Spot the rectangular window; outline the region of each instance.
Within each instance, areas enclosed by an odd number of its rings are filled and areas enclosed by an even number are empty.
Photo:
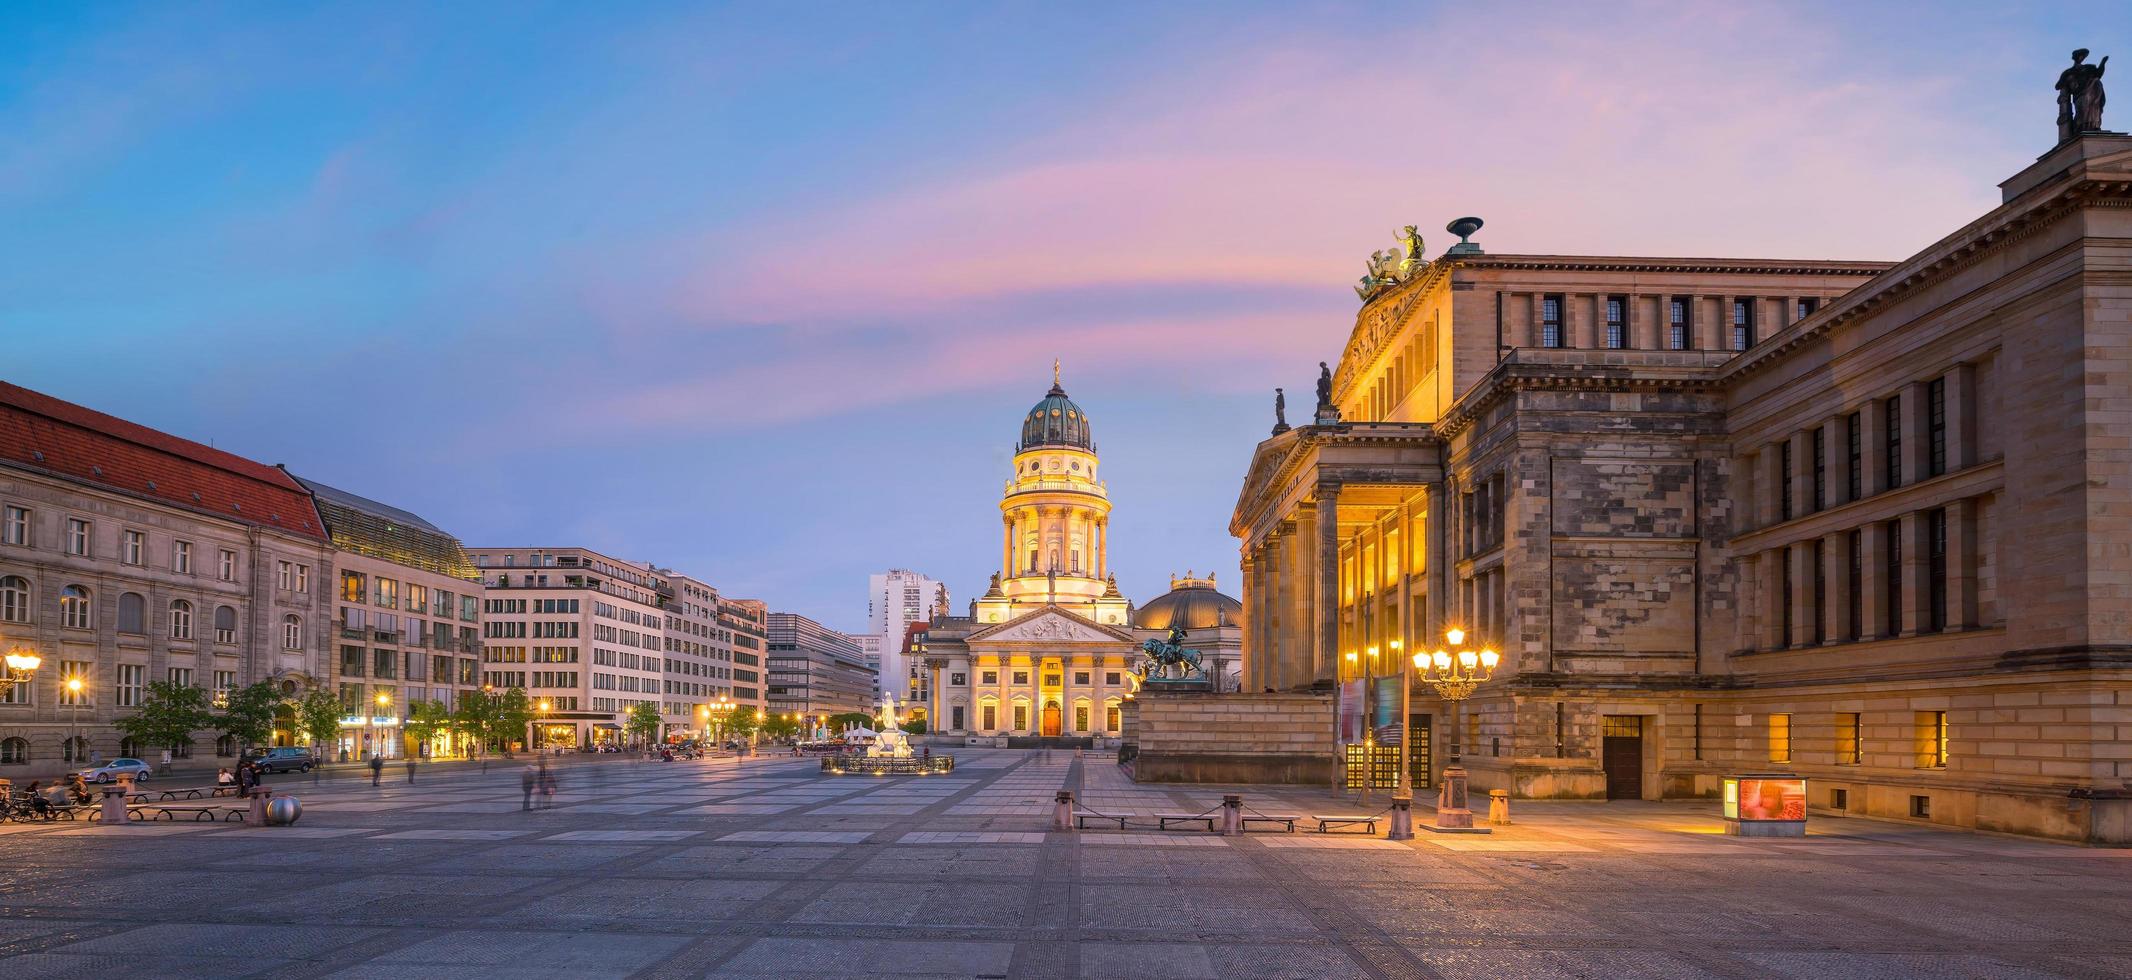
[[[1627,333],[1626,317],[1627,313],[1627,297],[1609,296],[1605,302],[1605,346],[1610,349],[1622,349],[1626,347]]]
[[[1116,705],[1106,705],[1106,731],[1117,732],[1122,729],[1122,712],[1120,707]]]
[[[1791,715],[1786,713],[1770,714],[1768,721],[1768,760],[1773,763],[1789,763],[1791,759]]]
[[[1927,477],[1944,474],[1947,470],[1946,391],[1945,378],[1932,379],[1927,385],[1928,457]]]
[[[1809,559],[1812,563],[1811,616],[1809,627],[1811,642],[1817,645],[1827,640],[1825,628],[1826,615],[1825,541],[1817,537],[1809,545]]]
[[[1795,320],[1803,320],[1812,315],[1818,308],[1818,298],[1812,297],[1802,297],[1797,300],[1795,312]]]
[[[10,545],[27,546],[31,543],[29,512],[26,508],[14,506],[6,506],[0,514],[0,541]]]
[[[373,677],[385,679],[394,679],[397,675],[397,656],[394,651],[379,649],[373,651]]]
[[[981,730],[988,731],[997,731],[997,709],[995,704],[987,703],[981,706]]]
[[[277,566],[277,585],[280,590],[289,591],[293,589],[293,564],[286,561],[278,561]]]
[[[1028,706],[1024,704],[1016,704],[1013,709],[1013,730],[1022,731],[1028,729]]]
[[[1016,685],[1027,685],[1029,682],[1030,674],[1025,671],[1015,671],[1012,675],[1012,683]]]
[[[180,541],[173,541],[172,570],[180,574],[192,574],[193,570],[192,553],[192,546],[190,542]]]
[[[1074,732],[1086,732],[1090,730],[1090,709],[1086,704],[1076,705],[1074,712]]]
[[[1826,428],[1817,426],[1810,433],[1810,446],[1812,457],[1810,461],[1811,483],[1811,502],[1813,510],[1818,512],[1828,506],[1826,455]]]
[[[66,523],[67,527],[66,542],[66,553],[75,556],[88,556],[90,552],[90,523],[85,520],[70,517]]]
[[[1780,633],[1775,646],[1782,648],[1791,646],[1793,642],[1793,601],[1793,548],[1784,545],[1780,550],[1779,572],[1780,578],[1779,590],[1780,602],[1779,622]]]
[[[1778,472],[1776,477],[1779,489],[1779,520],[1790,520],[1794,515],[1794,495],[1793,491],[1794,473],[1793,442],[1787,438],[1778,444]]]
[[[1736,351],[1745,351],[1755,343],[1753,304],[1752,299],[1734,299],[1732,307],[1732,348]]]
[[[1949,732],[1946,711],[1916,711],[1916,751],[1918,768],[1935,769],[1947,768],[1949,757],[1948,746]]]
[[[397,608],[397,589],[398,583],[394,580],[380,577],[374,580],[375,604],[384,608]]]
[[[341,672],[344,676],[361,677],[366,674],[366,662],[365,651],[362,647],[345,646],[341,647]]]
[[[145,536],[143,532],[129,530],[122,532],[121,551],[121,559],[123,563],[136,566],[144,564]]]
[[[1696,702],[1693,706],[1692,725],[1692,758],[1699,761],[1703,759],[1704,705]],[[1563,731],[1564,727],[1564,705],[1558,701],[1555,706],[1555,757],[1564,757]]]
[[[1947,510],[1942,508],[1927,512],[1928,547],[1926,569],[1928,609],[1927,629],[1934,632],[1946,630],[1948,624],[1948,566],[1947,543]]]
[[[218,552],[218,579],[225,582],[236,582],[237,553],[233,551],[223,549]]]
[[[1885,449],[1884,466],[1885,488],[1891,490],[1899,487],[1903,484],[1901,412],[1901,400],[1899,395],[1884,400],[1884,437]]]
[[[1668,347],[1674,350],[1685,350],[1689,348],[1692,328],[1690,301],[1682,298],[1674,298],[1669,301],[1669,324]]]
[[[406,611],[419,614],[428,613],[429,594],[426,587],[409,582],[406,592]]]
[[[981,683],[985,685],[996,685],[998,682],[999,673],[991,670],[981,672]]]
[[[1860,639],[1864,628],[1862,622],[1862,601],[1864,589],[1862,575],[1862,548],[1863,534],[1861,530],[1854,529],[1848,533],[1847,547],[1849,572],[1847,594],[1847,614],[1843,638],[1853,641]]]
[[[1861,715],[1856,713],[1840,713],[1835,716],[1835,763],[1839,765],[1860,765],[1862,761],[1861,732]]]
[[[117,681],[115,691],[115,704],[121,707],[132,707],[140,705],[145,685],[146,666],[135,664],[119,664],[117,668]]]
[[[951,672],[950,677],[950,685],[956,687],[963,687],[966,683],[966,673],[960,672]]]
[[[1086,671],[1076,671],[1073,675],[1075,685],[1087,685],[1091,683],[1091,673]]]
[[[168,681],[173,685],[181,687],[192,687],[193,668],[171,667],[168,671]]]
[[[1559,348],[1565,346],[1562,321],[1563,299],[1560,294],[1551,294],[1542,298],[1542,347]]]
[[[366,581],[364,576],[358,572],[344,570],[341,575],[341,600],[348,602],[363,602],[366,598]]]
[[[1903,626],[1902,601],[1902,560],[1901,521],[1888,521],[1883,527],[1883,547],[1885,556],[1883,572],[1884,584],[1885,627],[1884,635],[1892,637],[1901,633]]]
[[[1121,672],[1110,671],[1105,673],[1106,679],[1105,684],[1115,686],[1121,683]]]
[[[1863,498],[1862,465],[1862,420],[1860,412],[1852,412],[1845,417],[1847,500],[1855,501]]]

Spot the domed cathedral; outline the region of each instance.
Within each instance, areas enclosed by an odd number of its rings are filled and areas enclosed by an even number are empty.
[[[1215,576],[1196,577],[1189,571],[1183,577],[1171,576],[1171,590],[1134,610],[1132,621],[1138,637],[1167,639],[1176,631],[1182,631],[1182,644],[1201,653],[1203,669],[1210,678],[1217,679],[1220,692],[1237,690],[1241,680],[1242,602],[1217,591]]]
[[[1053,385],[1021,418],[1012,469],[1002,495],[999,566],[984,594],[972,601],[968,617],[938,617],[913,639],[913,650],[922,647],[928,676],[926,713],[936,734],[1005,740],[1010,744],[1099,744],[1120,734],[1122,705],[1136,692],[1141,639],[1168,636],[1171,623],[1183,624],[1188,636],[1206,638],[1211,656],[1224,630],[1232,639],[1225,651],[1239,648],[1237,601],[1213,591],[1211,579],[1173,579],[1173,591],[1143,611],[1156,626],[1141,624],[1132,603],[1118,590],[1108,562],[1110,502],[1088,413],[1066,394],[1055,361]]]

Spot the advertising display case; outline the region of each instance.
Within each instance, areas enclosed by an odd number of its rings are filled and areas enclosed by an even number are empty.
[[[1727,776],[1723,782],[1723,814],[1727,834],[1740,836],[1773,837],[1804,837],[1806,821],[1806,778],[1791,773],[1764,773]]]

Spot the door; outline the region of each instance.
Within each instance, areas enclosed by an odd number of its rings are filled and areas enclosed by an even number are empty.
[[[1060,706],[1055,702],[1047,702],[1042,709],[1041,724],[1041,734],[1046,737],[1057,737],[1061,735],[1062,722]]]
[[[1643,721],[1642,716],[1605,716],[1603,720],[1602,763],[1606,778],[1607,799],[1642,799]]]
[[[1434,786],[1434,774],[1431,767],[1431,715],[1416,713],[1408,718],[1407,739],[1408,761],[1411,785],[1421,790]]]

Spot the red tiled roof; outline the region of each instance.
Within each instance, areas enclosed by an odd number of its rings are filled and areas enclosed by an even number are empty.
[[[325,540],[326,536],[309,492],[282,470],[0,381],[0,462],[120,491],[222,518]]]

